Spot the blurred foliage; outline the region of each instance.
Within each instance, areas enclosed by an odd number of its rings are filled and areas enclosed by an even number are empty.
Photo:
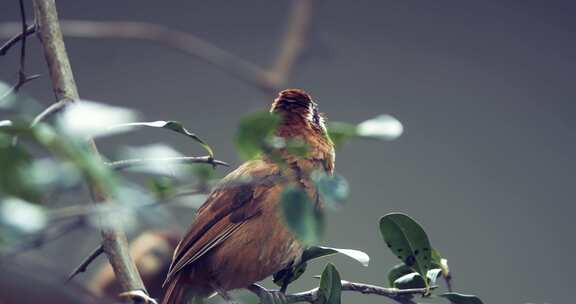
[[[166,210],[156,207],[154,212],[138,212],[141,208],[175,197],[181,193],[178,176],[185,176],[189,186],[189,175],[195,176],[195,183],[192,193],[207,193],[218,178],[210,165],[201,164],[186,166],[184,171],[181,165],[161,163],[140,168],[141,172],[152,175],[147,190],[114,171],[91,151],[86,139],[95,136],[108,136],[142,126],[167,129],[184,135],[200,144],[212,158],[215,153],[206,142],[176,121],[138,122],[139,115],[135,110],[89,101],[80,101],[65,109],[53,124],[40,123],[31,128],[31,117],[18,114],[19,95],[11,95],[0,100],[1,109],[9,109],[16,114],[0,122],[0,249],[5,250],[28,235],[42,233],[45,228],[56,224],[54,215],[59,213],[41,200],[50,193],[64,193],[86,180],[112,195],[114,203],[77,213],[76,216],[86,216],[88,224],[94,222],[91,215],[105,216],[108,221],[136,225],[135,217],[163,222]],[[388,272],[386,284],[397,289],[413,288],[425,288],[427,292],[422,296],[427,297],[435,291],[437,278],[443,277],[448,285],[451,277],[448,261],[433,248],[425,231],[416,221],[401,213],[391,213],[381,218],[379,224],[380,232],[390,251],[402,261]],[[274,275],[273,280],[283,291],[306,271],[307,264],[313,260],[336,254],[343,254],[367,266],[370,259],[366,253],[352,249],[342,249],[320,246],[325,228],[324,215],[319,207],[302,188],[288,184],[281,196],[281,212],[287,226],[307,247],[299,261]],[[298,138],[281,138],[274,135],[281,118],[268,112],[259,112],[241,119],[235,138],[237,150],[243,159],[252,159],[264,153],[280,164],[284,162],[277,151],[282,150],[299,157],[306,157],[309,152],[305,142]],[[343,122],[334,122],[329,125],[329,135],[337,147],[354,138],[393,140],[402,134],[404,126],[395,118],[388,115],[381,115],[355,125]],[[316,170],[311,177],[318,191],[320,201],[330,209],[339,209],[349,196],[350,186],[343,176],[336,174],[332,176]],[[339,272],[334,265],[328,263],[321,275],[318,292],[318,304],[341,304],[342,283]],[[178,152],[165,144],[124,149],[126,157],[156,158],[181,157]],[[455,304],[482,303],[478,297],[451,292],[449,285],[449,292],[436,295]]]

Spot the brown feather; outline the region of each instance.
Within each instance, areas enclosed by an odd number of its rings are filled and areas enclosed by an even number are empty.
[[[297,184],[304,188],[310,197],[317,201],[318,195],[309,175],[315,170],[324,170],[331,175],[334,167],[334,150],[322,124],[315,116],[317,112],[316,105],[307,94],[299,90],[287,90],[280,93],[272,106],[271,111],[282,115],[282,121],[275,135],[286,138],[299,138],[307,144],[309,153],[306,157],[293,156],[283,149],[278,151],[288,165],[286,169],[279,166],[266,155],[259,159],[246,162],[223,179],[219,185],[209,196],[197,213],[196,218],[175,251],[170,269],[164,284],[168,286],[163,303],[181,303],[185,293],[181,290],[188,289],[195,295],[203,297],[217,291],[224,291],[246,287],[280,270],[301,257],[303,247],[285,225],[279,209],[280,197],[285,187],[290,184]]]

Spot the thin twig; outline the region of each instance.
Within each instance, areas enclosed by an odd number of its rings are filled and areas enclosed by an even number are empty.
[[[427,293],[426,288],[408,289],[387,288],[369,284],[358,283],[341,280],[342,287],[342,291],[348,291],[352,292],[382,296],[403,304],[409,304],[416,303],[411,300],[414,295],[423,295]],[[319,288],[315,288],[308,291],[292,294],[288,294],[283,296],[287,304],[292,303],[304,302],[316,304],[319,300],[319,295],[318,297]],[[248,290],[257,295],[262,300],[268,296],[268,291],[255,285],[248,287]]]
[[[200,163],[225,166],[225,167],[229,167],[230,165],[224,161],[216,160],[208,156],[203,156],[199,157],[177,157],[155,158],[136,159],[132,159],[120,160],[106,163],[113,169],[116,170],[121,170],[132,167],[137,166],[147,165],[155,163],[177,163],[181,164]]]
[[[28,26],[28,27],[24,33],[21,32],[14,36],[8,40],[1,46],[0,47],[0,56],[2,56],[6,55],[9,50],[10,49],[23,38],[35,33],[36,31],[36,24],[33,24]]]
[[[67,279],[67,282],[72,280],[75,276],[86,271],[89,265],[99,256],[104,253],[104,250],[102,245],[100,245],[92,251],[70,274]]]
[[[53,89],[57,100],[68,100],[72,102],[79,99],[79,96],[62,35],[55,0],[34,0],[36,16],[38,27],[38,36],[41,42],[50,73]],[[101,230],[103,248],[105,252],[123,291],[143,290],[146,295],[146,289],[135,265],[129,254],[126,235],[121,228],[117,226],[107,226]],[[94,201],[100,203],[108,202],[110,194],[105,192],[98,184],[88,183]],[[92,152],[96,157],[100,156],[93,140],[88,141],[92,148]]]
[[[44,110],[34,118],[31,124],[31,128],[35,126],[39,123],[43,121],[53,115],[59,112],[64,109],[64,107],[72,102],[73,101],[68,99],[58,100],[57,102],[52,104]]]
[[[18,42],[20,42],[21,48],[20,46],[19,64],[16,84],[15,84],[6,92],[4,92],[0,98],[0,100],[18,91],[25,84],[41,76],[37,74],[35,75],[26,75],[25,70],[27,43],[27,38],[29,30],[29,26],[27,25],[26,12],[24,0],[19,0],[20,18],[20,33],[15,37],[11,39],[5,44],[0,48],[0,55],[4,55],[7,51],[10,48]]]

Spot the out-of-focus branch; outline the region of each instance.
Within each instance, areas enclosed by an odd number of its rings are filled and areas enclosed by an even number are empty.
[[[155,42],[179,50],[203,60],[258,88],[268,94],[272,93],[285,86],[303,49],[310,30],[314,0],[294,0],[286,27],[286,32],[281,41],[278,53],[270,69],[263,68],[190,33],[170,28],[162,25],[144,22],[120,21],[60,20],[62,33],[66,36],[79,38],[116,39],[134,39]],[[18,24],[13,22],[0,23],[0,37],[10,37],[18,33]]]
[[[424,288],[408,289],[387,288],[375,285],[352,282],[341,280],[342,291],[346,291],[381,296],[388,298],[402,304],[417,304],[412,299],[414,295],[421,295],[425,294],[429,291]],[[282,295],[282,296],[287,304],[305,302],[315,304],[320,303],[319,294],[318,295],[319,288],[315,288],[308,291],[298,293]],[[256,285],[252,285],[248,289],[262,300],[268,297],[270,292]]]
[[[280,46],[279,52],[271,69],[268,73],[273,83],[277,84],[277,88],[283,85],[288,81],[297,62],[307,42],[312,22],[313,0],[293,0],[293,3],[287,24],[285,34]]]
[[[104,250],[102,245],[100,245],[95,249],[82,261],[80,265],[71,272],[67,279],[67,281],[71,281],[75,276],[81,273],[86,271],[89,265],[99,256],[104,253]]]
[[[228,163],[218,160],[216,160],[208,156],[203,156],[199,157],[175,157],[159,158],[137,159],[130,159],[115,161],[107,163],[109,166],[115,170],[122,170],[130,167],[139,166],[157,163],[178,163],[183,164],[198,163],[202,163],[215,165],[219,165],[229,167]]]
[[[63,39],[58,17],[56,6],[54,0],[34,0],[38,36],[41,42],[45,57],[47,62],[54,91],[57,100],[66,100],[71,103],[79,99],[78,93]],[[103,247],[114,270],[116,276],[124,291],[146,290],[134,263],[128,253],[127,239],[123,231],[119,227],[109,228],[102,229]],[[109,194],[104,192],[98,185],[91,184],[90,187],[93,199],[97,202],[103,203],[109,200]],[[99,156],[97,149],[93,141],[91,141],[92,152],[97,156]]]
[[[41,75],[27,75],[25,72],[27,38],[28,34],[33,32],[33,28],[29,28],[26,17],[26,11],[24,3],[24,0],[19,0],[20,16],[21,20],[19,24],[20,28],[20,33],[5,43],[0,49],[0,55],[4,55],[10,48],[18,42],[20,42],[19,64],[16,84],[11,87],[8,92],[4,92],[0,98],[1,99],[12,94],[13,93],[18,91],[22,86],[28,82],[38,78]]]

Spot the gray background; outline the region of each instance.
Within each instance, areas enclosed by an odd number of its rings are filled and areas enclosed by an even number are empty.
[[[449,258],[458,291],[480,295],[488,303],[569,303],[572,299],[574,267],[569,260],[575,248],[572,239],[576,168],[574,87],[576,11],[571,1],[323,1],[315,13],[314,38],[290,85],[308,90],[332,120],[358,122],[384,112],[397,116],[405,125],[405,135],[395,142],[356,141],[337,152],[337,171],[349,178],[353,195],[342,212],[330,214],[327,245],[361,249],[370,253],[373,262],[368,269],[344,258],[333,258],[345,279],[383,284],[389,267],[398,262],[382,243],[376,229],[379,217],[394,210],[408,213],[424,225],[435,246]],[[148,120],[165,119],[180,120],[211,143],[219,158],[237,165],[239,161],[231,142],[240,115],[267,107],[271,100],[254,88],[197,59],[158,45],[137,41],[70,39],[66,41],[82,97],[137,108]],[[152,21],[191,32],[256,63],[268,65],[274,57],[283,29],[289,1],[87,1],[59,0],[61,18]],[[102,150],[111,154],[118,144],[168,141],[186,154],[202,153],[194,144],[167,133],[150,131],[103,141]],[[70,269],[94,246],[98,238],[96,234],[73,251],[73,258],[63,254],[71,243],[65,240],[38,252]],[[25,91],[48,104],[52,99],[47,77],[25,86]],[[0,80],[14,80],[17,52],[13,50],[9,56],[0,58]],[[37,43],[31,43],[28,71],[46,73]],[[0,21],[18,20],[16,1],[1,1]],[[383,298],[347,294],[345,303],[383,303]],[[310,288],[313,280],[305,280],[292,290]],[[323,262],[317,262],[308,275],[320,272]]]

